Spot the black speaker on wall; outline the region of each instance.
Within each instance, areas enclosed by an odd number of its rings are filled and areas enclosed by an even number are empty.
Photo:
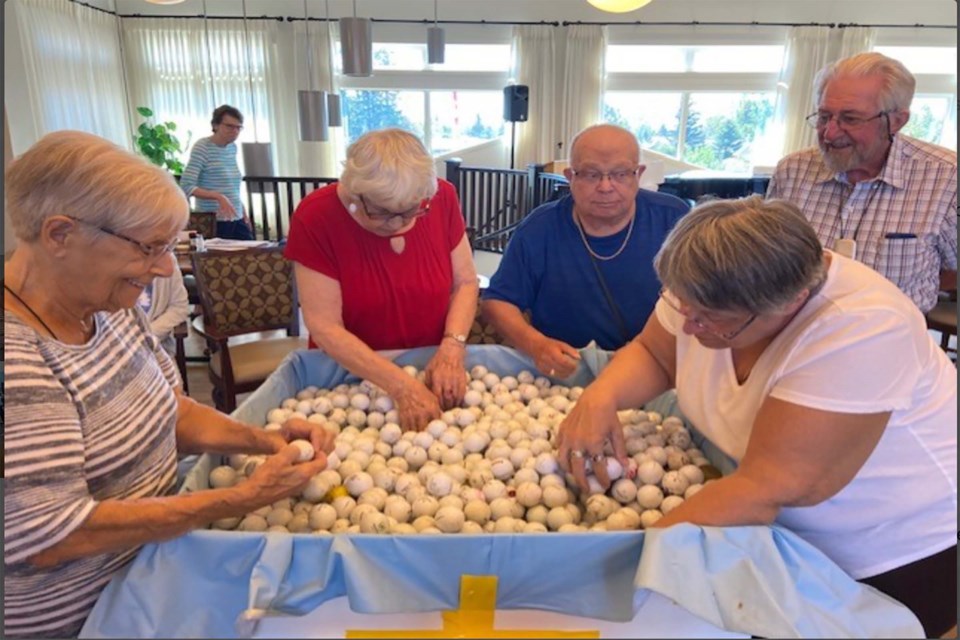
[[[528,120],[529,104],[529,87],[526,85],[509,85],[503,88],[504,98],[504,120],[511,122],[524,122]]]

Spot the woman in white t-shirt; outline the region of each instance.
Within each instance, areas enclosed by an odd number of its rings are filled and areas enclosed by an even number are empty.
[[[623,433],[615,411],[638,406],[674,387],[683,414],[716,446],[740,465],[732,474],[710,483],[655,524],[664,527],[684,521],[712,527],[780,523],[819,548],[854,578],[878,588],[914,610],[929,636],[938,637],[955,624],[956,605],[957,433],[957,379],[955,367],[929,336],[922,313],[890,282],[863,264],[823,250],[814,232],[794,204],[754,198],[704,203],[679,221],[654,261],[665,290],[642,332],[618,354],[583,394],[560,430],[559,458],[584,488],[587,458],[599,462],[609,452],[627,464]],[[592,464],[602,485],[608,483],[603,464]]]

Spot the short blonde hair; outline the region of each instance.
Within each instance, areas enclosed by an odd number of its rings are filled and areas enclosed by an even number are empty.
[[[188,202],[172,176],[162,169],[102,138],[85,132],[64,130],[48,133],[23,154],[14,160],[5,172],[5,191],[6,211],[18,239],[29,242],[37,238],[46,219],[54,215],[68,215],[94,225],[118,231],[153,228],[167,220],[171,229],[185,227],[189,213]]]
[[[368,196],[378,204],[395,210],[408,207],[424,199],[433,197],[437,190],[437,179],[434,160],[417,137],[401,129],[390,128],[368,132],[348,147],[345,167],[340,180],[351,194]]]
[[[875,52],[854,55],[831,63],[818,72],[814,81],[816,106],[818,107],[827,84],[836,77],[843,76],[863,77],[878,76],[883,77],[883,86],[877,98],[878,108],[884,111],[901,110],[909,110],[915,91],[916,82],[914,77],[900,61]]]
[[[815,232],[798,208],[788,201],[775,199],[765,200],[759,195],[741,199],[709,201],[696,207],[680,219],[655,257],[654,266],[664,287],[707,309],[723,311],[743,311],[755,314],[774,312],[793,301],[801,291],[818,287],[825,276],[822,247]]]

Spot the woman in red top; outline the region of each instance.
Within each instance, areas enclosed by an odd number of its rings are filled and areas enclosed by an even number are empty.
[[[395,400],[403,429],[422,428],[444,409],[459,405],[465,391],[465,337],[475,317],[478,293],[476,272],[455,190],[451,184],[436,177],[433,159],[416,137],[398,128],[367,132],[349,147],[345,169],[339,182],[309,194],[293,214],[285,256],[294,261],[299,295],[312,345],[320,348],[351,372],[377,384]],[[427,367],[424,384],[375,351],[428,346],[440,345]]]

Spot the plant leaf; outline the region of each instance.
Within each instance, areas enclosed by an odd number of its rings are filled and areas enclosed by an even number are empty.
[[[140,106],[136,108],[137,112],[142,116],[147,117],[153,117],[153,111],[149,108]]]

